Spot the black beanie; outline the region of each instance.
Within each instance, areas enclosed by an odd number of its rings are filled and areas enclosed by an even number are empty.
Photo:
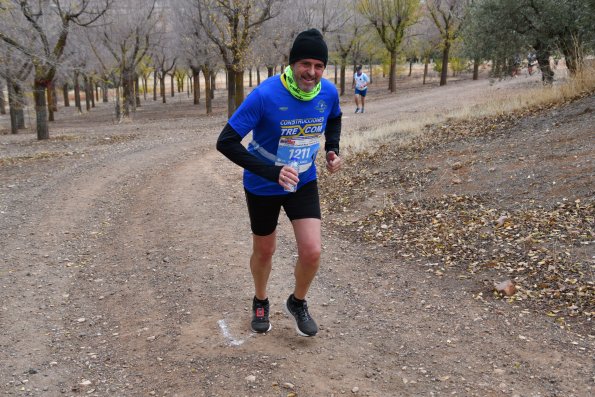
[[[291,64],[303,59],[314,59],[322,61],[326,67],[328,59],[328,49],[321,33],[316,29],[309,29],[298,34],[290,51],[289,62]]]

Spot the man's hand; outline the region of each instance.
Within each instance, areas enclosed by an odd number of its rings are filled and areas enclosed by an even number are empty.
[[[289,166],[283,166],[280,172],[279,177],[278,183],[285,189],[289,189],[293,186],[297,186],[299,182],[299,176],[298,171]]]
[[[333,151],[329,151],[326,156],[326,167],[329,172],[332,173],[339,171],[342,165],[342,159]]]

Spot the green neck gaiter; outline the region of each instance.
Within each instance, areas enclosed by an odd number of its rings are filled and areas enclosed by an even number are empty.
[[[309,101],[315,98],[321,90],[321,85],[320,81],[311,92],[306,92],[302,90],[298,87],[297,83],[294,79],[292,70],[290,66],[287,66],[282,75],[281,80],[284,86],[296,99],[304,101]]]

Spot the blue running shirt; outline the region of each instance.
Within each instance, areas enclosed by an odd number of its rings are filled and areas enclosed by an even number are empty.
[[[281,82],[279,74],[264,81],[252,91],[228,121],[232,128],[243,138],[252,131],[252,140],[248,146],[248,152],[273,165],[287,165],[292,158],[296,158],[300,164],[298,189],[306,183],[316,179],[315,159],[320,146],[320,138],[324,133],[327,121],[340,116],[339,98],[336,87],[326,79],[321,79],[322,88],[319,94],[310,101],[301,101],[293,97]],[[244,169],[243,186],[251,193],[258,195],[277,195],[288,194],[280,185]]]

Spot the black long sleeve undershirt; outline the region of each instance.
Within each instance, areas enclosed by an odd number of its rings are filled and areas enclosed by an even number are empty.
[[[227,123],[223,129],[217,141],[216,148],[229,159],[236,164],[258,175],[274,182],[278,181],[280,172],[283,167],[270,164],[251,154],[241,143],[242,137]]]
[[[242,138],[233,128],[228,122],[223,129],[217,141],[216,148],[230,160],[241,167],[246,169],[253,173],[265,178],[274,182],[278,181],[280,172],[283,166],[279,166],[268,163],[253,155],[241,144]],[[339,146],[341,126],[341,114],[338,118],[328,119],[325,134],[325,152],[334,151],[338,156],[339,152]]]
[[[341,122],[342,114],[337,117],[329,120],[327,122],[325,133],[325,152],[332,151],[339,155],[341,126]]]

